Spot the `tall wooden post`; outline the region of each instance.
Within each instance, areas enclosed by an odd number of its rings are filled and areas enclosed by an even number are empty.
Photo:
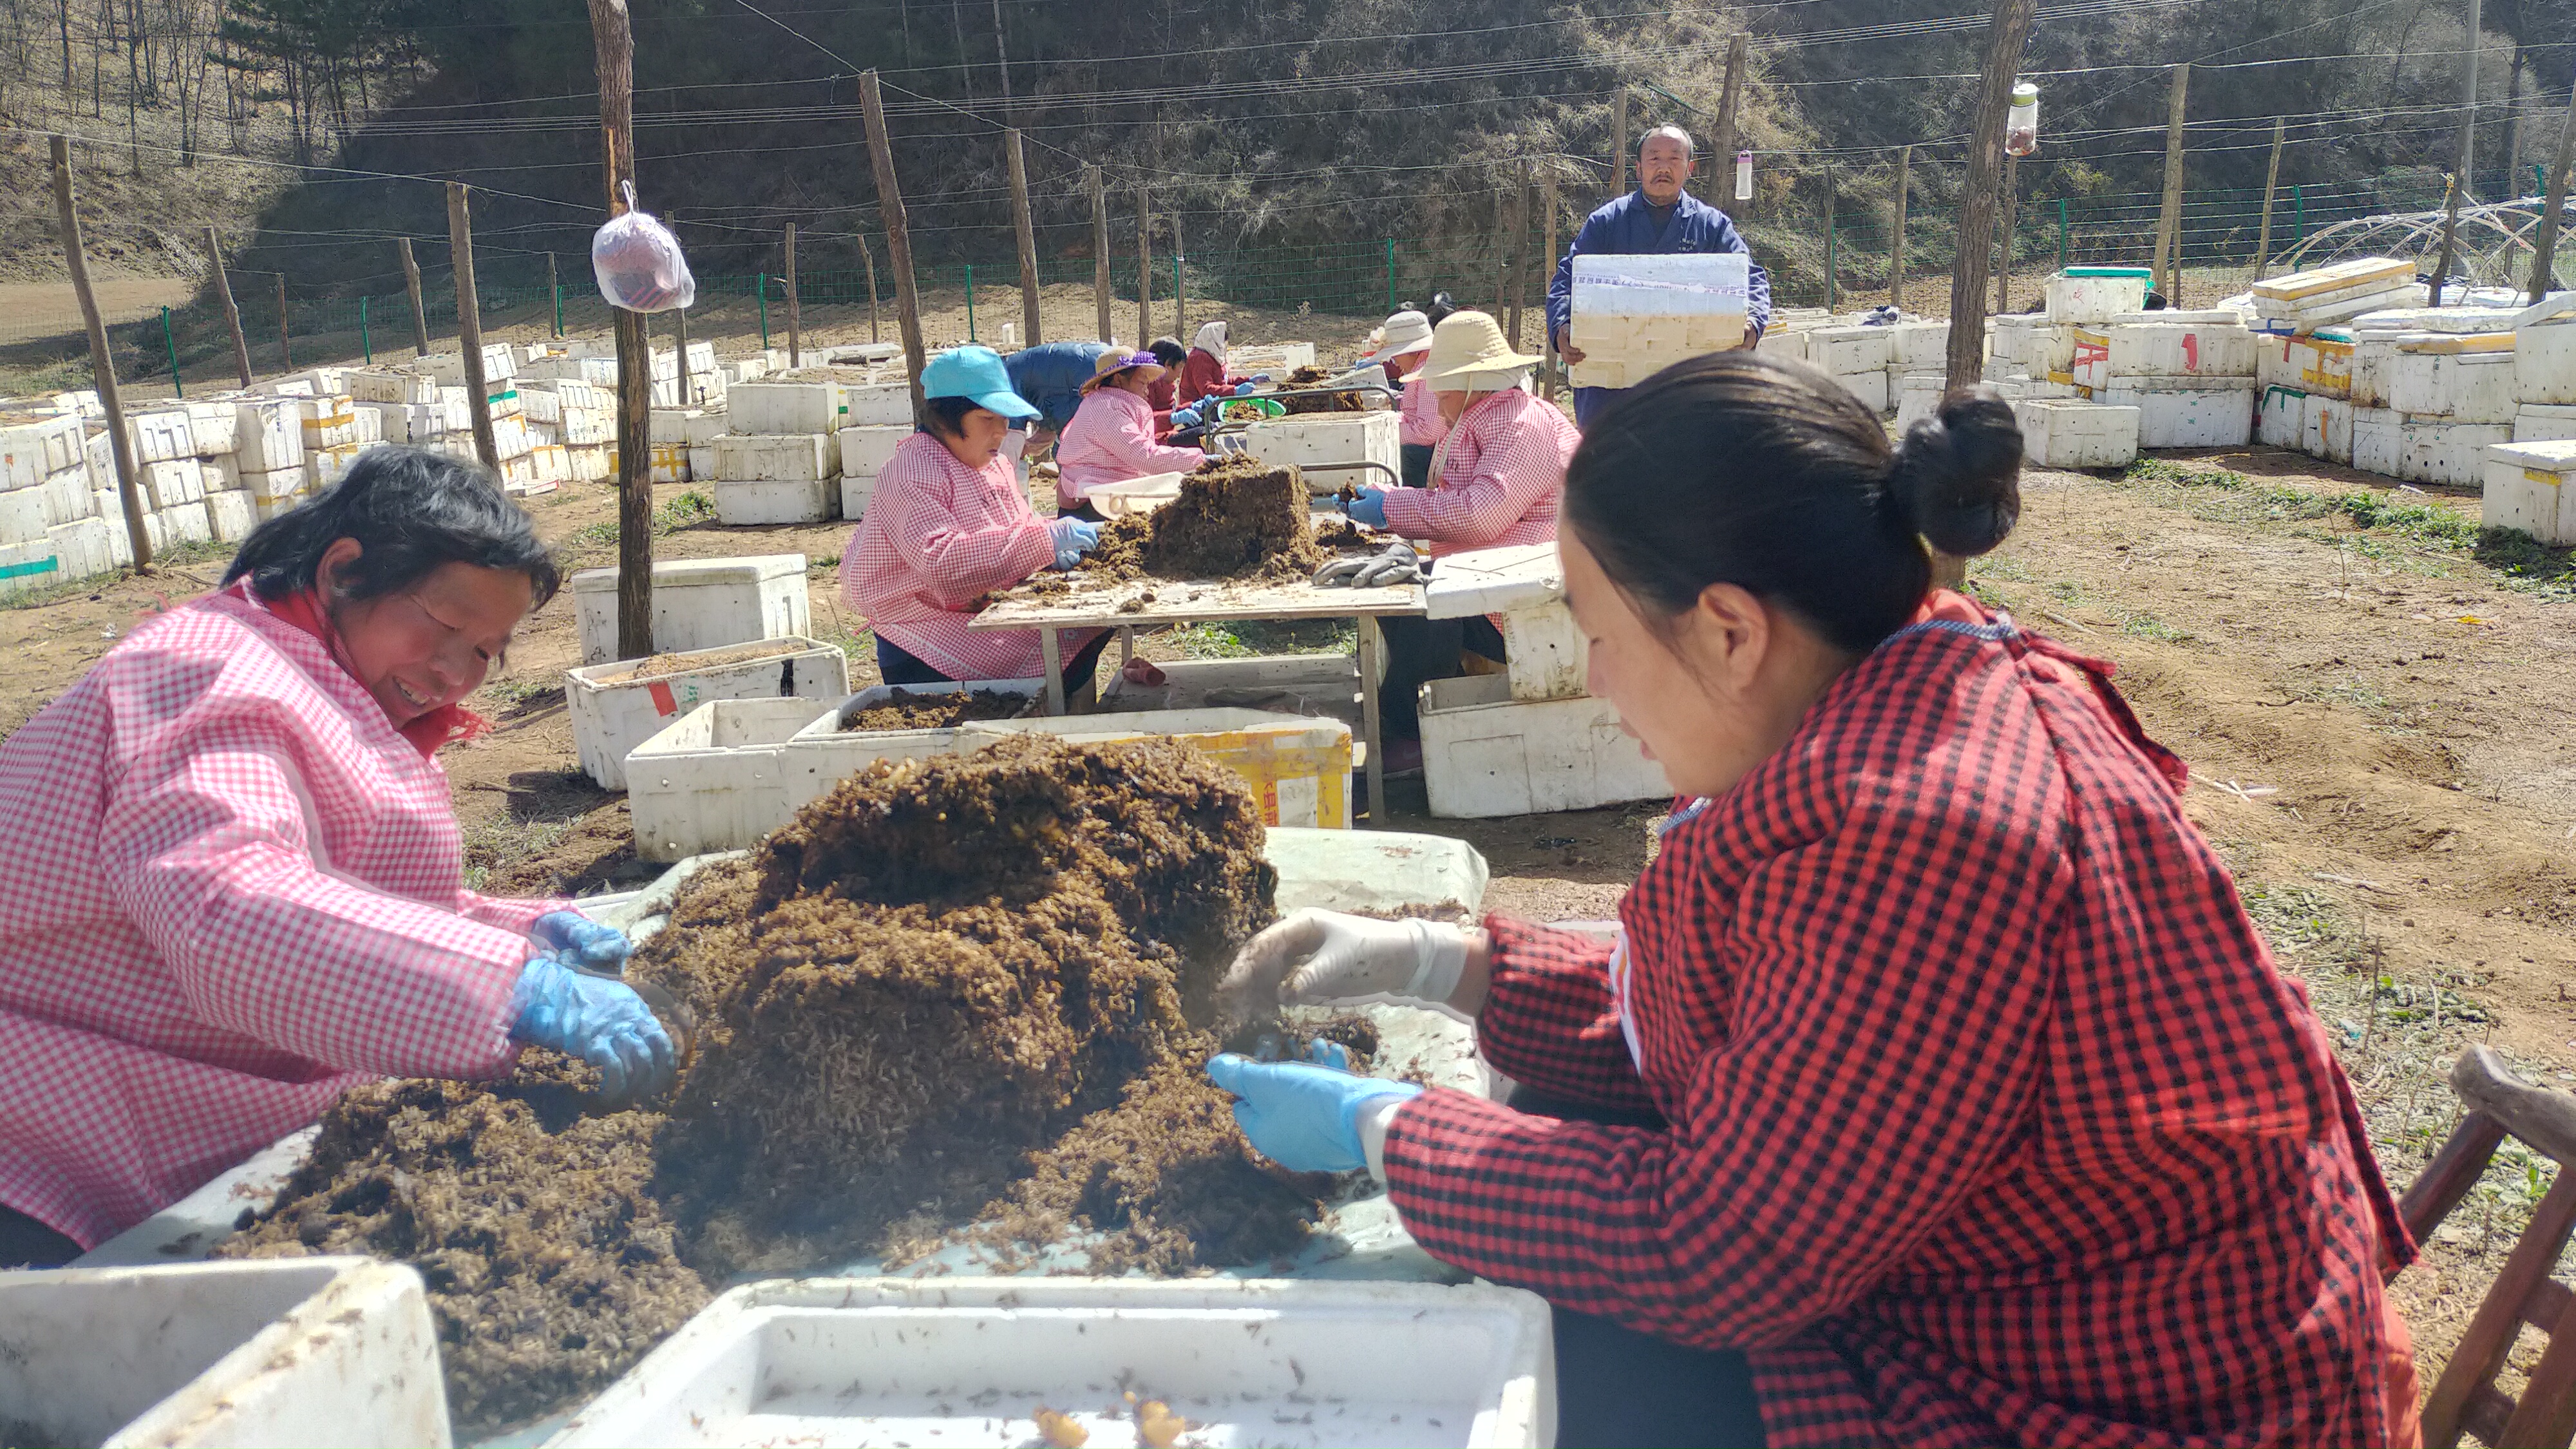
[[[2019,156],[2007,154],[2004,164],[2004,178],[2000,202],[2000,220],[1997,230],[1998,235],[1994,314],[2001,315],[2011,312],[2012,249],[2017,215],[2018,187],[2017,175]]]
[[[868,301],[871,344],[881,341],[877,278],[873,261],[873,252],[863,235],[857,239],[865,270],[865,279],[868,291]]]
[[[1824,228],[1826,237],[1825,286],[1824,306],[1829,313],[1838,301],[1837,264],[1835,241],[1836,184],[1831,165],[1822,168],[1825,194],[1824,215]]]
[[[1113,329],[1112,316],[1111,266],[1109,251],[1108,213],[1103,172],[1097,164],[1086,164],[1085,170],[1092,211],[1093,247],[1095,260],[1094,283],[1098,340],[1105,343],[1111,339]]]
[[[790,367],[801,367],[801,310],[799,296],[796,245],[796,225],[790,221],[785,224],[783,247],[784,263],[784,278],[788,316]]]
[[[652,606],[653,571],[650,418],[652,386],[650,353],[644,314],[612,307],[618,380],[618,656],[625,659],[643,658],[653,653]],[[635,173],[632,116],[633,49],[628,0],[588,0],[601,100],[604,186],[611,218],[626,213]]]
[[[278,310],[278,326],[281,349],[281,362],[282,370],[292,371],[291,346],[287,308],[288,304],[285,273],[275,273],[275,286]]]
[[[429,355],[429,333],[426,322],[422,280],[409,237],[397,238],[397,250],[405,278],[407,295],[415,332],[416,356]]]
[[[1005,148],[1018,253],[1023,310],[1023,346],[1036,346],[1041,340],[1041,286],[1021,132],[1014,127],[1005,132]]]
[[[1974,386],[1982,370],[1987,311],[1987,271],[1995,236],[1998,193],[2004,166],[2004,134],[2014,81],[2038,0],[1995,0],[1966,167],[1965,192],[1960,214],[1946,350],[1946,390]],[[1936,576],[1945,561],[1936,559]]]
[[[1180,338],[1190,335],[1186,317],[1186,252],[1183,229],[1183,217],[1180,209],[1176,204],[1169,215],[1172,238],[1174,289],[1174,334]],[[1140,339],[1140,345],[1151,339]]]
[[[679,308],[674,311],[677,352],[676,382],[679,407],[686,408],[697,406],[697,401],[692,386],[688,359],[689,347],[689,333],[687,308]],[[666,209],[661,219],[676,233],[677,211]]]
[[[899,187],[884,114],[878,72],[872,68],[861,74],[863,108],[881,217],[887,229],[891,265],[894,269],[899,329],[904,346],[916,419],[923,414],[922,374],[926,361],[907,215]]]
[[[1507,321],[1511,284],[1510,272],[1513,189],[1507,185],[1496,190],[1494,204],[1496,247],[1494,260],[1495,270],[1495,300],[1491,312],[1498,324]]]
[[[2255,282],[2263,280],[2268,268],[2272,217],[2284,142],[2285,121],[2277,116],[2269,157],[2253,276]]]
[[[556,255],[550,251],[546,254],[547,276],[547,292],[550,322],[550,338],[560,340],[563,335],[561,318],[560,291]]]
[[[1151,261],[1149,195],[1146,188],[1139,186],[1137,194],[1137,212],[1139,257],[1138,314],[1138,347],[1142,348],[1153,336],[1151,316]]]
[[[2188,62],[2175,65],[2170,89],[2162,199],[2157,230],[2154,273],[2170,305],[2181,306],[2181,219],[2184,171],[2184,123],[2190,67]]]
[[[2466,51],[2464,58],[2464,90],[2460,126],[2459,162],[2446,215],[2430,291],[2429,306],[2440,308],[2446,281],[2455,257],[2457,213],[2460,206],[2474,189],[2475,125],[2479,66],[2482,56],[2481,0],[2467,0]]]
[[[1522,334],[1522,315],[1531,265],[1528,243],[1531,191],[1529,183],[1529,162],[1525,158],[1516,163],[1515,183],[1509,196],[1511,217],[1507,237],[1512,256],[1508,294],[1507,337],[1514,351],[1519,351]]]
[[[1629,138],[1630,122],[1628,89],[1622,85],[1616,95],[1613,140],[1613,196],[1624,194],[1629,189]]]
[[[2467,188],[2464,178],[2454,174],[2446,178],[2442,240],[2429,292],[2428,306],[2435,309],[2441,306],[2450,265],[2452,261],[2458,215]]]
[[[470,419],[477,452],[484,465],[498,474],[501,466],[490,411],[489,384],[484,363],[472,248],[469,194],[464,183],[448,182],[447,202],[460,343]]]
[[[50,138],[53,184],[59,231],[67,266],[83,315],[93,366],[93,380],[105,414],[117,484],[136,571],[149,571],[154,556],[146,525],[133,442],[126,423],[105,326],[93,292],[87,267],[76,209],[68,137],[57,133]]]
[[[1544,244],[1541,259],[1543,270],[1542,298],[1552,286],[1557,259],[1558,183],[1556,157],[1552,154],[1542,158],[1541,198]],[[1543,396],[1553,402],[1557,389],[1556,369],[1557,355],[1553,329],[1546,325],[1547,308],[1544,299],[1541,304],[1542,364],[1541,369]]]
[[[2555,285],[2554,257],[2560,214],[2567,195],[2571,163],[2576,163],[2576,89],[2571,89],[2570,102],[2546,185],[2543,208],[2534,233],[2534,260],[2528,288],[2530,302],[2537,305]]]
[[[211,226],[206,229],[212,275],[234,349],[241,386],[246,389],[253,385],[253,371],[239,310],[231,290],[220,247],[217,229]]]
[[[1730,37],[1725,65],[1717,132],[1713,140],[1713,153],[1707,173],[1708,195],[1722,199],[1729,208],[1736,204],[1732,199],[1732,181],[1735,152],[1740,148],[1738,120],[1747,67],[1749,37],[1740,32]]]
[[[1900,147],[1898,172],[1895,185],[1889,275],[1889,304],[1901,311],[1905,272],[1906,221],[1909,201],[1911,145]]]

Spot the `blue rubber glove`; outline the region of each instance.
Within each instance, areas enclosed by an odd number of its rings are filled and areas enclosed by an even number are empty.
[[[1055,544],[1054,567],[1059,570],[1070,570],[1097,545],[1100,525],[1076,517],[1060,516],[1048,524]]]
[[[602,1070],[604,1095],[614,1102],[648,1097],[667,1087],[674,1072],[675,1052],[666,1031],[640,996],[623,982],[577,971],[552,952],[541,952],[529,960],[514,989],[512,1038],[581,1058]]]
[[[1356,1120],[1364,1107],[1379,1098],[1419,1096],[1419,1085],[1356,1075],[1312,1062],[1260,1063],[1235,1054],[1221,1054],[1211,1059],[1206,1071],[1217,1086],[1239,1098],[1232,1107],[1237,1121],[1255,1149],[1292,1172],[1346,1172],[1364,1169],[1367,1163]]]
[[[1256,384],[1250,380],[1235,386],[1232,395],[1239,398],[1251,396],[1255,392]]]
[[[622,931],[592,920],[576,911],[554,911],[538,918],[529,934],[539,945],[591,971],[618,973],[633,948]]]
[[[1174,428],[1180,429],[1198,426],[1201,419],[1195,407],[1176,409],[1171,415],[1171,421]]]
[[[1344,503],[1344,510],[1353,521],[1377,528],[1388,528],[1385,510],[1385,491],[1374,486],[1357,489],[1357,496]]]

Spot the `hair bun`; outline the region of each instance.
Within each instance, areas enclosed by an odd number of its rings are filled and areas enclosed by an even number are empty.
[[[1955,391],[1943,399],[1936,416],[1914,422],[1894,453],[1886,486],[1887,503],[1937,550],[1956,557],[1978,556],[1998,546],[2016,525],[2020,507],[2018,481],[2023,455],[2021,432],[2011,406],[1988,390]]]

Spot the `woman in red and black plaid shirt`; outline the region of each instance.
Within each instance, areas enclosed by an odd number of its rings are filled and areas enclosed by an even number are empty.
[[[2003,403],[1957,396],[1892,449],[1879,422],[1820,373],[1736,353],[1669,368],[1595,419],[1568,469],[1561,543],[1570,604],[1590,642],[1590,678],[1687,797],[1622,911],[1615,945],[1493,916],[1478,930],[1300,912],[1247,947],[1232,987],[1294,1003],[1405,995],[1474,1013],[1486,1057],[1519,1085],[1510,1105],[1296,1064],[1213,1063],[1256,1147],[1292,1168],[1377,1171],[1422,1247],[1470,1273],[1544,1294],[1557,1309],[1558,1400],[1565,1443],[2385,1445],[2414,1437],[2411,1355],[2380,1290],[2382,1267],[2412,1257],[2347,1086],[2300,987],[2277,972],[2217,856],[2180,810],[2181,763],[2145,736],[2097,663],[1931,585],[1925,542],[1958,556],[1991,550],[2017,519],[2020,436]]]

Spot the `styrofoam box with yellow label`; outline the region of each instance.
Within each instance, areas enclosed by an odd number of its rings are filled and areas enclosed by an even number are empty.
[[[840,648],[797,636],[661,656],[653,673],[640,672],[641,660],[575,668],[566,673],[567,700],[581,766],[602,789],[626,789],[625,757],[680,716],[714,699],[791,698],[811,700],[819,710],[849,694],[846,657]]]
[[[2255,335],[2258,354],[2257,384],[2264,387],[2284,386],[2310,395],[2349,398],[2354,347],[2350,341],[2312,335],[2288,335],[2260,333]]]
[[[2481,520],[2484,527],[2517,529],[2550,546],[2576,545],[2576,439],[2492,445],[2485,452],[2482,468],[2483,488]]]
[[[300,465],[293,468],[240,475],[243,491],[249,496],[257,519],[263,522],[293,508],[311,496],[314,491],[305,470]]]
[[[1738,346],[1746,333],[1750,258],[1742,253],[1630,254],[1577,255],[1572,269],[1570,343],[1585,356],[1571,371],[1576,386],[1624,388],[1677,361]]]
[[[2303,319],[2345,303],[2382,296],[2413,281],[2414,262],[2403,259],[2376,257],[2356,259],[2256,282],[2250,289],[2258,317]]]

